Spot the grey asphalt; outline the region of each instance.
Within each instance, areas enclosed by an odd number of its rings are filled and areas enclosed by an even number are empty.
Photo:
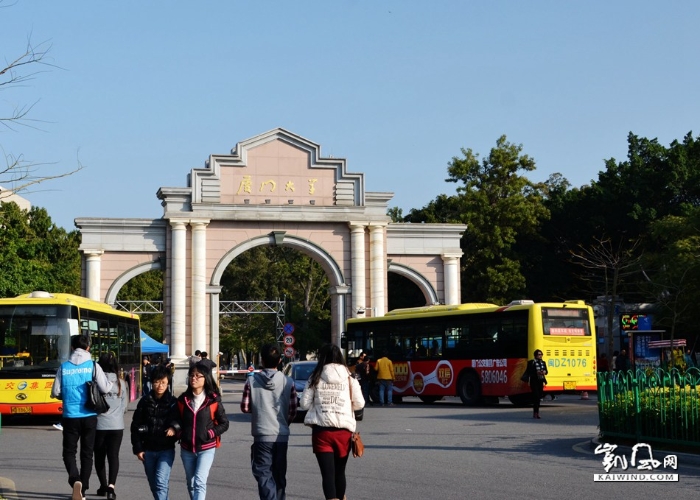
[[[602,456],[594,454],[592,440],[597,434],[597,410],[595,398],[581,400],[576,396],[564,396],[544,405],[541,410],[542,420],[532,420],[531,409],[514,407],[505,400],[495,406],[465,408],[455,397],[430,405],[423,404],[414,398],[407,398],[405,403],[391,408],[368,407],[360,427],[367,449],[364,457],[350,460],[347,468],[348,500],[424,499],[428,498],[510,500],[515,498],[562,499],[636,498],[657,500],[670,494],[696,496],[700,484],[700,467],[697,457],[678,456],[679,483],[593,483],[594,474],[603,473]],[[70,490],[61,458],[61,434],[50,426],[51,421],[4,423],[0,437],[0,482],[6,499],[70,499]],[[255,482],[250,471],[249,457],[251,442],[249,416],[240,413],[239,406],[242,383],[226,380],[223,384],[224,403],[231,422],[231,428],[224,436],[209,477],[207,497],[211,499],[258,499]],[[287,499],[322,499],[320,475],[310,444],[310,428],[294,423],[290,442]],[[119,499],[149,499],[150,494],[141,464],[131,453],[127,432],[120,456],[121,466],[116,488]],[[177,456],[171,479],[171,500],[187,500],[182,463]],[[97,478],[93,473],[88,499],[96,499]],[[127,415],[127,428],[131,418],[130,411]]]

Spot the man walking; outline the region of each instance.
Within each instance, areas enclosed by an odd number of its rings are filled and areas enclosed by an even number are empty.
[[[97,423],[97,413],[87,408],[86,403],[89,397],[87,383],[93,379],[93,370],[98,388],[103,393],[109,392],[112,386],[99,365],[92,361],[89,351],[91,342],[87,335],[76,335],[71,338],[72,355],[59,368],[52,388],[51,397],[63,401],[63,460],[69,476],[69,483],[73,490],[71,500],[84,500],[85,494],[89,487],[89,479],[92,471],[94,443]],[[80,471],[77,465],[76,456],[79,441],[80,443]]]
[[[381,406],[385,406],[385,401],[388,406],[393,406],[393,383],[395,376],[393,364],[389,358],[387,351],[382,351],[382,357],[376,361],[375,368],[377,375],[377,382],[379,385],[379,398]]]
[[[282,356],[276,344],[266,344],[261,348],[262,370],[247,377],[240,406],[243,413],[252,413],[251,430],[254,440],[251,449],[251,460],[252,472],[258,483],[259,496],[261,500],[285,500],[288,440],[290,432],[289,425],[297,415],[297,395],[293,381],[276,369]]]

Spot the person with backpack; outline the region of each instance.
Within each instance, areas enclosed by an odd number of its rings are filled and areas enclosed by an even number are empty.
[[[210,368],[200,362],[189,369],[187,390],[177,399],[178,419],[172,430],[177,431],[181,446],[180,454],[185,472],[187,488],[191,500],[204,500],[206,496],[206,485],[209,471],[214,460],[216,448],[220,446],[220,436],[228,430],[229,424],[221,398],[216,391],[217,387],[213,379]]]

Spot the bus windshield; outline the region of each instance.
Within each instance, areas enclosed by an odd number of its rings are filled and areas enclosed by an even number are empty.
[[[47,305],[19,305],[17,306],[0,306],[0,370],[38,371],[49,370],[55,371],[63,361],[67,360],[70,354],[70,335],[77,333],[77,320],[70,320],[70,306]]]

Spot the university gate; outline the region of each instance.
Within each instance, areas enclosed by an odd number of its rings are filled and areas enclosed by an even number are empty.
[[[320,145],[283,129],[276,129],[241,142],[227,155],[211,155],[203,168],[191,170],[186,187],[162,187],[156,192],[164,211],[161,219],[121,219],[79,218],[74,221],[82,234],[82,295],[114,305],[120,288],[136,275],[158,268],[164,272],[165,287],[163,304],[165,340],[175,361],[182,360],[196,349],[219,353],[219,310],[220,280],[228,264],[243,252],[258,246],[271,245],[291,247],[309,256],[321,265],[330,282],[332,342],[339,344],[346,319],[360,315],[384,316],[387,303],[387,272],[394,272],[416,283],[428,303],[458,304],[460,296],[460,238],[466,226],[447,224],[392,224],[386,214],[393,192],[365,192],[364,174],[347,172],[345,159],[322,157]]]

